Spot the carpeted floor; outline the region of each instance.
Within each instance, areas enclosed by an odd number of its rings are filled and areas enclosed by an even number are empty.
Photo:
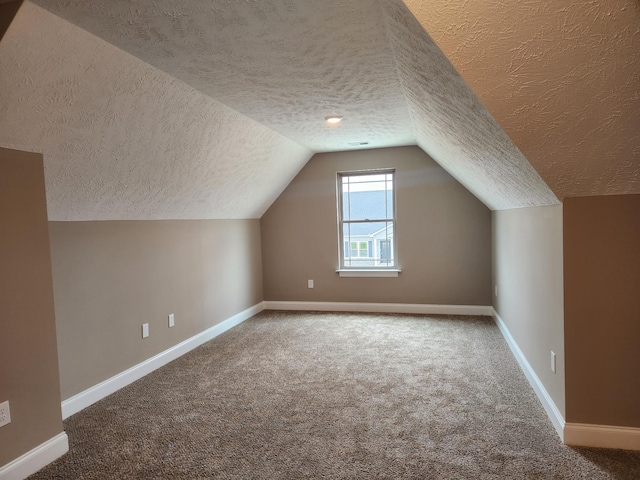
[[[71,445],[69,453],[30,478],[35,479],[232,479],[360,478],[481,479],[640,479],[640,452],[570,448],[562,444],[493,321],[485,317],[444,317],[367,314],[264,312],[210,342],[64,421]]]

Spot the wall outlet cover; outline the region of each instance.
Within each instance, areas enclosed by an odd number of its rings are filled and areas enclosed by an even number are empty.
[[[1,427],[11,422],[9,403],[10,402],[6,401],[0,404],[0,427]]]
[[[142,325],[142,337],[143,339],[148,337],[149,335],[149,325],[150,324],[146,323]]]
[[[169,328],[174,327],[175,323],[175,317],[173,313],[168,315],[168,324]]]

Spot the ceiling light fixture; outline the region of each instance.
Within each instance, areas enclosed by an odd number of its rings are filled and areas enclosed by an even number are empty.
[[[328,116],[324,118],[328,125],[335,125],[339,124],[342,120],[343,117],[341,116]]]

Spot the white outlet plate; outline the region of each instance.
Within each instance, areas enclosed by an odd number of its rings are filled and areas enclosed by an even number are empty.
[[[551,371],[554,373],[556,373],[556,355],[552,350],[551,352]]]
[[[308,288],[310,289],[314,288],[314,280],[310,279],[308,281]]]
[[[494,288],[495,294],[496,298],[498,295],[498,287],[499,286],[495,285],[495,290]]]
[[[146,338],[149,337],[149,325],[150,324],[146,323],[142,325],[142,338]]]
[[[174,314],[169,314],[168,319],[168,324],[169,328],[174,327],[175,323],[175,318]]]
[[[11,422],[9,403],[10,402],[6,401],[0,404],[0,427],[1,427]]]

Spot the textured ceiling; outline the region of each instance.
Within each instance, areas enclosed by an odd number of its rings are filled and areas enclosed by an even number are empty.
[[[25,3],[0,44],[0,145],[44,153],[49,219],[56,220],[160,219],[167,218],[259,218],[311,156],[310,151],[162,72],[30,3]]]
[[[385,29],[378,2],[369,0],[269,0],[249,1],[227,0],[139,0],[133,1],[35,0],[43,7],[244,114],[314,151],[347,150],[350,142],[370,142],[369,147],[391,146],[415,144],[409,112],[397,77],[393,55],[386,38]],[[324,117],[335,114],[345,116],[339,129],[325,125]]]
[[[0,145],[44,152],[50,218],[56,220],[183,218],[258,218],[315,151],[345,150],[353,142],[369,142],[368,148],[417,143],[492,209],[554,204],[558,200],[400,0],[264,0],[118,1],[38,0],[49,12],[26,1],[0,44]],[[344,115],[344,123],[331,129],[322,120],[328,114]]]
[[[404,0],[407,5],[488,109],[558,197],[640,193],[640,2],[636,0],[464,0]]]
[[[403,4],[391,2],[383,2],[388,20],[390,41],[393,47],[408,104],[412,113],[415,133],[418,145],[492,209],[501,209],[556,204],[557,200],[553,194],[534,169],[476,97],[439,49],[428,37],[419,23],[411,15],[407,15]]]

